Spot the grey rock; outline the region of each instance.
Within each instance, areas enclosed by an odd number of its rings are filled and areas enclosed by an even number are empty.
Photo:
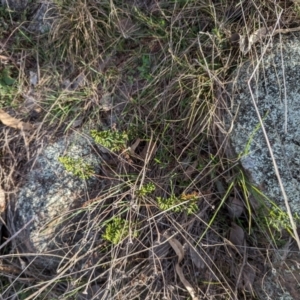
[[[29,30],[36,33],[45,33],[49,31],[53,23],[54,17],[56,13],[56,8],[55,4],[53,0],[46,0],[41,2],[37,2],[31,3],[31,1],[25,0],[0,0],[0,5],[8,8],[9,10],[20,13],[24,12],[25,9],[29,9],[34,12],[30,20],[28,27]]]
[[[28,3],[28,0],[1,0],[2,7],[3,6],[5,6],[12,10],[18,11],[20,12],[25,9]]]
[[[30,21],[28,28],[31,31],[37,33],[43,33],[49,32],[54,21],[54,15],[56,14],[56,10],[55,5],[53,0],[47,0],[49,1],[44,1],[41,3],[39,5]]]
[[[300,33],[295,34],[285,34],[280,37],[274,38],[273,43],[267,50],[265,44],[257,51],[265,55],[259,54],[258,57],[262,57],[258,67],[258,60],[252,58],[240,66],[234,75],[234,82],[229,86],[230,102],[230,113],[225,118],[226,129],[230,131],[230,150],[228,156],[240,157],[240,162],[251,182],[284,211],[287,211],[266,140],[266,136],[271,146],[281,179],[293,214],[300,213],[300,94],[299,80],[300,76]],[[291,300],[296,298],[284,289],[287,283],[281,284],[278,280],[281,267],[274,267],[263,276],[263,282],[258,282],[255,290],[259,299],[263,300],[272,298],[277,300],[286,299]],[[266,132],[265,137],[258,116],[259,114]],[[286,277],[285,273],[282,278]]]
[[[14,225],[16,231],[26,227],[18,236],[18,247],[23,252],[46,254],[51,253],[55,255],[63,255],[63,252],[58,251],[56,235],[63,225],[63,221],[67,213],[69,218],[71,215],[70,211],[74,208],[79,207],[87,200],[91,191],[96,189],[101,190],[101,182],[96,175],[100,173],[101,157],[94,148],[93,141],[90,137],[83,134],[74,133],[70,135],[60,139],[56,142],[46,146],[36,158],[28,174],[26,175],[25,182],[18,192],[16,203],[16,210]],[[92,167],[96,173],[87,179],[82,179],[67,171],[63,165],[57,159],[62,156],[68,156],[76,159],[81,158]],[[60,261],[50,256],[43,257],[43,265],[46,267],[52,267]]]
[[[268,148],[253,101],[256,103],[266,131],[268,139],[272,148],[282,181],[293,213],[300,213],[300,103],[300,87],[299,83],[300,73],[300,34],[282,35],[282,43],[279,38],[275,38],[272,47],[266,51],[258,68],[256,60],[247,61],[239,68],[234,77],[234,81],[229,88],[232,98],[230,99],[231,116],[226,118],[227,129],[233,124],[230,134],[230,144],[234,153],[241,156],[240,161],[253,184],[257,186],[282,209],[285,210],[285,204]],[[252,79],[248,87],[248,82],[253,74]],[[287,122],[287,132],[285,128],[285,122]]]

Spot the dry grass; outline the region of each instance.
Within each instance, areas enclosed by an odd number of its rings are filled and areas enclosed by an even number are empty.
[[[136,1],[79,0],[75,1],[57,1],[53,23],[49,33],[39,36],[28,32],[15,14],[4,20],[13,27],[6,28],[2,54],[9,57],[9,64],[18,75],[19,88],[23,90],[1,107],[41,126],[30,137],[1,126],[1,185],[7,191],[15,192],[23,176],[22,170],[31,159],[41,137],[47,135],[54,139],[70,129],[78,121],[80,126],[98,123],[100,128],[107,127],[124,131],[129,135],[128,147],[135,147],[128,155],[116,152],[102,170],[105,188],[82,206],[67,213],[56,240],[62,262],[57,270],[43,270],[24,254],[19,253],[12,242],[1,251],[1,299],[192,299],[177,271],[178,256],[169,240],[177,243],[179,251],[184,250],[184,258],[180,265],[184,276],[200,299],[261,299],[260,286],[266,272],[273,262],[272,257],[277,248],[276,242],[285,240],[273,235],[273,231],[260,221],[264,213],[253,207],[253,193],[236,160],[227,160],[226,155],[227,134],[223,125],[223,117],[228,111],[226,86],[230,81],[234,70],[246,59],[258,60],[255,48],[246,56],[242,56],[236,44],[230,41],[234,33],[249,34],[261,26],[271,26],[277,22],[279,9],[283,9],[280,21],[283,27],[296,26],[299,21],[299,7],[291,1],[221,1]],[[130,224],[126,238],[115,244],[103,239],[108,223],[118,218],[125,220]],[[24,109],[24,95],[30,95],[28,75],[29,70],[38,70],[39,81],[35,89],[34,108]],[[228,208],[233,197],[243,208],[243,215],[236,220]],[[174,199],[177,210],[172,207],[162,210],[157,203],[159,199]],[[240,237],[234,246],[232,236],[243,234],[244,240]],[[189,215],[186,208],[192,203],[195,209]],[[150,183],[156,189],[151,191],[144,191]],[[12,208],[8,205],[8,220]],[[70,246],[70,241],[76,241],[76,246]],[[10,231],[3,235],[10,238]],[[253,273],[254,281],[249,278]]]

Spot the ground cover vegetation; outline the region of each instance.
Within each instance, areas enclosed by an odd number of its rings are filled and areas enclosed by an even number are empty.
[[[289,241],[292,232],[287,215],[248,182],[236,159],[227,159],[226,154],[227,134],[222,123],[228,108],[226,86],[232,79],[233,72],[244,60],[257,58],[254,48],[245,56],[240,52],[235,33],[250,34],[262,26],[272,26],[279,22],[283,28],[298,26],[300,5],[295,1],[174,0],[164,1],[55,0],[49,28],[43,34],[28,30],[28,25],[34,12],[35,5],[21,12],[0,7],[0,108],[18,118],[37,125],[35,132],[25,139],[20,131],[1,125],[1,186],[8,191],[17,187],[31,148],[41,136],[47,134],[53,140],[73,130],[88,128],[93,139],[110,154],[111,160],[103,162],[102,173],[107,188],[73,213],[77,218],[69,218],[70,226],[63,227],[86,239],[93,240],[88,251],[77,250],[66,264],[59,267],[60,271],[37,269],[26,260],[26,255],[16,253],[11,243],[1,248],[0,285],[2,299],[257,299],[263,278],[268,268],[272,268],[272,256]],[[93,168],[81,160],[62,156],[60,160],[67,170],[82,178],[93,176]],[[3,237],[8,239],[11,235],[7,230]]]

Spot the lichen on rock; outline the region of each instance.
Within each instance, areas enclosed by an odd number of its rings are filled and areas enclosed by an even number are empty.
[[[300,49],[299,34],[290,34],[281,36],[282,43],[279,38],[275,38],[272,47],[266,51],[261,61],[255,60],[250,60],[244,63],[235,73],[234,80],[229,89],[232,95],[231,102],[231,116],[226,119],[227,129],[233,124],[230,134],[230,144],[236,154],[240,156],[240,161],[253,184],[260,187],[265,194],[285,211],[285,204],[268,147],[254,104],[256,104],[275,158],[279,173],[293,213],[300,213],[300,137],[300,88],[299,84],[300,72]]]
[[[16,213],[15,224],[16,230],[20,230],[33,219],[26,229],[19,236],[18,245],[27,252],[44,253],[57,249],[55,234],[62,225],[64,218],[72,208],[81,204],[88,199],[89,194],[92,189],[101,189],[101,182],[96,176],[99,172],[101,164],[101,157],[94,149],[93,141],[90,137],[74,133],[70,135],[60,139],[56,142],[45,147],[36,158],[26,178],[24,185],[20,189],[16,201]],[[81,178],[68,171],[58,159],[65,154],[76,159],[81,159],[93,167],[95,174],[86,178]],[[45,265],[52,265],[52,258],[44,259]],[[53,253],[59,253],[55,250]]]

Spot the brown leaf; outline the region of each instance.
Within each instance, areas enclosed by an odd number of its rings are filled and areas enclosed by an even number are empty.
[[[17,129],[26,130],[30,130],[34,128],[30,123],[27,123],[23,122],[20,120],[12,117],[1,109],[0,110],[0,120],[4,125]]]
[[[240,35],[237,33],[233,33],[230,37],[230,41],[233,45],[234,44],[238,43],[240,39]]]
[[[244,240],[245,236],[244,231],[241,227],[236,224],[237,223],[232,222],[231,225],[231,227],[229,239],[232,244],[236,246],[242,246],[244,244]]]
[[[73,121],[72,126],[74,128],[76,128],[82,125],[83,121],[83,118],[77,118],[77,119]]]
[[[181,268],[179,264],[183,260],[184,256],[184,251],[183,247],[180,242],[176,239],[169,236],[167,232],[166,231],[164,235],[168,240],[168,241],[176,253],[178,257],[178,261],[175,267],[177,275],[178,275],[182,283],[185,287],[187,291],[188,291],[192,298],[192,300],[198,300],[198,298],[194,289],[190,283],[186,280]]]
[[[231,218],[232,219],[239,218],[244,211],[244,206],[243,202],[239,199],[235,197],[231,197],[230,196],[229,201],[227,208],[228,209],[229,215]]]
[[[178,257],[178,263],[179,263],[183,260],[184,256],[184,249],[180,242],[176,239],[175,238],[171,238],[169,239],[168,240],[168,241],[172,247]]]
[[[188,281],[186,280],[182,271],[182,269],[179,265],[179,263],[177,263],[175,267],[177,273],[182,283],[185,287],[191,296],[192,298],[192,300],[198,300],[198,298],[194,289]]]
[[[130,151],[131,155],[134,155],[135,153],[136,148],[137,148],[141,141],[140,137],[139,139],[138,137],[135,142],[134,142],[132,146],[130,146]]]
[[[0,60],[7,60],[5,61],[9,60],[9,57],[2,55],[0,55]]]
[[[3,213],[5,211],[6,205],[5,198],[5,194],[4,190],[0,187],[0,213]]]

